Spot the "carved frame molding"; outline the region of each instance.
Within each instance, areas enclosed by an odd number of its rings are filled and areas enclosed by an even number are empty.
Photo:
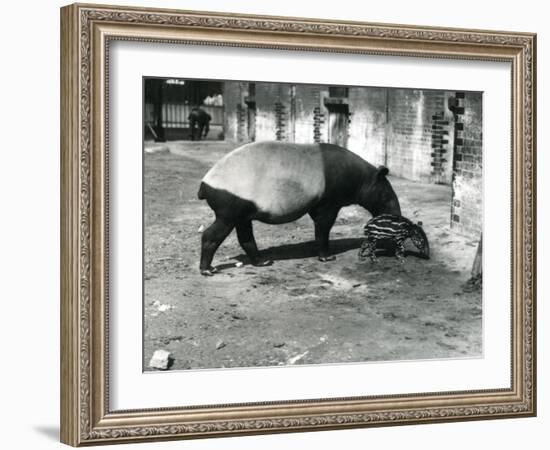
[[[347,22],[343,23],[322,20],[74,4],[61,9],[62,98],[61,103],[62,260],[61,401],[61,437],[63,442],[74,446],[120,442],[275,432],[306,431],[337,428],[528,416],[536,413],[535,303],[536,217],[535,127],[536,39],[535,34]],[[107,296],[108,276],[108,195],[107,100],[109,43],[114,39],[232,46],[464,59],[510,61],[512,68],[512,173],[513,210],[512,215],[512,387],[504,390],[409,394],[404,396],[362,397],[201,407],[113,412],[108,409],[108,300]]]

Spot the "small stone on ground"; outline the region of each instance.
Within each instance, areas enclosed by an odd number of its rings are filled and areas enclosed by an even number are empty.
[[[160,349],[155,351],[149,363],[149,367],[154,369],[163,370],[167,370],[170,364],[170,360],[172,359],[171,353],[165,350]]]

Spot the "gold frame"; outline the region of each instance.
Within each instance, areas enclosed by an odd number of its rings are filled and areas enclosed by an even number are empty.
[[[536,259],[535,132],[536,34],[349,22],[297,18],[75,4],[61,8],[61,404],[61,441],[73,446],[153,440],[206,437],[465,420],[529,416],[536,415],[535,263]],[[302,401],[244,404],[240,405],[112,412],[108,409],[107,336],[108,304],[106,295],[108,283],[107,198],[107,91],[106,66],[110,41],[116,39],[303,50],[427,57],[508,61],[512,67],[512,359],[512,384],[509,389]]]

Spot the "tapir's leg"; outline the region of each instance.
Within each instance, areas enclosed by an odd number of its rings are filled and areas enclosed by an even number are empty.
[[[315,238],[318,246],[319,260],[323,262],[333,261],[337,258],[329,253],[329,237],[330,231],[335,221],[339,211],[339,208],[330,207],[332,208],[320,208],[310,213],[315,225]]]
[[[202,275],[210,276],[217,271],[211,265],[215,253],[219,246],[230,233],[234,227],[234,223],[221,219],[217,217],[214,223],[209,226],[203,233],[202,238],[201,256],[200,265],[200,271]]]
[[[398,240],[396,243],[396,251],[395,255],[396,257],[402,264],[405,263],[405,251],[404,240]]]
[[[260,257],[256,242],[253,233],[252,221],[244,221],[237,223],[236,228],[238,240],[241,246],[247,255],[250,259],[253,265],[258,266],[265,266],[270,265],[274,262],[271,260],[267,260]]]
[[[370,239],[372,238],[367,237],[365,241],[363,243],[359,252],[359,258],[361,259],[365,259],[369,257],[373,263],[377,261],[376,252],[376,247],[377,243],[376,240]]]

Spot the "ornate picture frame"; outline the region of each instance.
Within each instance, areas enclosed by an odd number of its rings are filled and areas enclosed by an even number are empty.
[[[158,440],[320,430],[359,427],[534,416],[536,412],[536,211],[536,35],[529,33],[423,27],[235,14],[75,4],[61,8],[61,438],[62,442],[74,446]],[[246,403],[220,405],[113,411],[109,405],[109,249],[108,230],[109,224],[108,79],[109,45],[116,40],[164,43],[199,43],[204,45],[431,58],[506,62],[511,64],[512,131],[511,210],[511,384],[509,388],[443,392],[411,393],[397,395],[320,399]]]

